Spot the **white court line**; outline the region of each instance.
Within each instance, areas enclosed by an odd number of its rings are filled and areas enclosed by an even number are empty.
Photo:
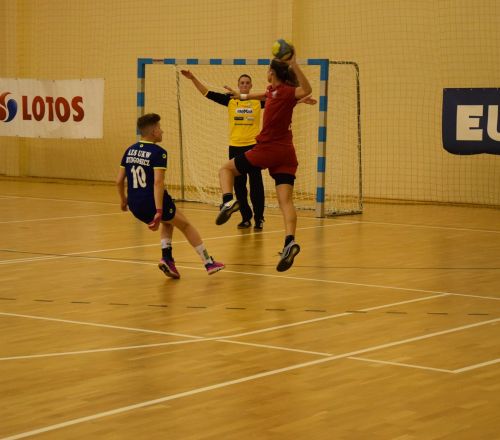
[[[500,363],[500,358],[495,359],[488,361],[464,367],[459,369],[452,370],[429,367],[413,364],[409,364],[397,362],[385,361],[360,357],[350,357],[347,359],[350,359],[367,362],[374,363],[391,365],[404,367],[417,369],[421,369],[442,372],[452,374],[459,374],[464,372],[473,370],[498,363]]]
[[[20,220],[0,221],[0,225],[1,224],[24,223],[29,222],[54,221],[57,221],[65,219],[73,219],[82,218],[95,217],[115,215],[119,215],[126,214],[123,212],[116,212],[114,213],[93,214],[74,216],[59,217],[45,218],[30,219]]]
[[[191,339],[187,341],[174,341],[156,344],[122,347],[123,350],[157,346],[164,346],[178,344],[183,344],[208,341],[225,342],[236,344],[281,350],[298,352],[323,356],[332,356],[329,353],[316,352],[279,346],[274,346],[263,344],[257,344],[240,341],[232,341],[230,339],[247,335],[260,333],[289,327],[302,325],[327,319],[331,319],[354,314],[349,312],[342,313],[289,324],[262,329],[234,335],[210,337],[206,338],[202,337],[187,335],[180,335]],[[85,354],[97,352],[101,352],[118,350],[121,348],[112,348],[110,349],[99,349],[65,352],[41,354],[42,355],[28,355],[0,358],[0,361],[9,360],[35,358]],[[30,315],[20,315],[0,312],[0,315],[6,315],[52,321],[58,321],[68,323],[72,323],[95,326],[108,326],[106,325],[76,321],[70,321]],[[366,309],[364,311],[374,310],[392,306],[422,301],[446,295],[438,295],[382,305],[377,306]],[[123,327],[110,326],[113,328],[121,328]],[[132,329],[136,331],[143,331],[140,329]],[[151,330],[143,330],[149,333]],[[171,335],[170,332],[165,334]],[[123,328],[128,330],[130,328]]]
[[[234,341],[227,339],[216,338],[215,341],[219,342],[250,346],[254,347],[278,350],[296,352],[305,354],[309,354],[321,356],[332,356],[332,354],[330,353],[312,351],[285,347],[265,344],[252,343],[239,341]]]
[[[353,222],[350,224],[375,224],[389,226],[411,227],[435,229],[439,229],[463,231],[477,232],[494,233],[500,233],[500,230],[493,230],[470,228],[463,228],[444,226],[411,224],[401,223],[384,222],[364,220],[351,221]],[[119,206],[114,202],[91,201],[68,199],[59,199],[38,197],[20,196],[16,196],[0,194],[0,197],[18,199],[30,199],[66,202],[83,203],[110,204]],[[198,211],[217,213],[216,206],[213,206],[213,210],[186,207],[181,208],[187,211]],[[301,220],[306,219],[317,220],[337,220],[337,218],[328,218],[304,217],[298,216]],[[269,216],[281,217],[281,214],[269,214]],[[178,200],[179,203],[190,203],[192,202],[182,201]]]
[[[500,317],[496,319],[468,325],[397,341],[350,352],[323,358],[269,371],[248,376],[237,379],[219,383],[213,385],[202,387],[179,393],[118,408],[84,417],[74,419],[64,422],[17,434],[5,438],[2,440],[16,440],[78,424],[111,416],[185,397],[191,396],[205,392],[259,379],[265,377],[271,376],[340,359],[348,358],[360,354],[370,352],[419,340],[428,339],[437,336],[487,324],[500,321]]]
[[[35,200],[54,201],[68,203],[68,202],[75,203],[101,204],[114,205],[119,206],[119,204],[114,202],[92,201],[83,200],[67,199],[60,199],[41,197],[21,196],[1,194],[1,196],[7,199],[22,199]]]
[[[6,260],[1,260],[0,264],[12,264],[35,261],[45,260],[60,259],[70,257],[76,257],[96,253],[109,252],[121,250],[125,250],[148,247],[159,247],[158,243],[152,244],[138,245],[114,248],[102,249],[87,251],[75,252],[58,255],[49,255],[43,256],[22,258]],[[203,238],[203,241],[222,240],[232,238],[238,238],[244,236],[240,233],[236,234],[224,236],[210,237]],[[297,230],[310,229],[314,229],[328,227],[348,225],[353,223],[339,223],[328,225],[321,225],[310,227],[297,228]],[[283,230],[274,230],[270,231],[255,232],[244,235],[253,235],[258,236],[266,234],[283,233]],[[172,241],[173,244],[183,244],[187,243],[187,240]],[[16,252],[16,249],[0,249],[0,251]],[[119,260],[103,259],[103,261],[121,261]]]
[[[226,268],[222,273],[230,273],[240,275],[246,275],[260,277],[278,278],[283,279],[343,285],[370,288],[376,288],[394,290],[442,295],[444,294],[449,295],[491,300],[500,301],[500,297],[495,297],[480,295],[469,294],[411,288],[373,284],[357,283],[352,282],[311,278],[287,276],[283,275],[268,274],[251,272],[235,271]],[[105,250],[87,251],[76,253],[69,253],[62,256],[32,257],[24,259],[17,259],[0,261],[0,265],[22,262],[41,261],[61,258],[65,258],[69,256],[76,258],[86,254],[148,246],[158,246],[156,245],[145,245],[122,248],[109,249]],[[125,260],[93,257],[90,261],[100,261],[115,262],[129,264],[136,264],[157,266],[157,263],[152,263],[134,260]],[[177,268],[192,270],[205,270],[204,268],[178,265],[177,263]],[[220,237],[214,239],[222,238]]]
[[[286,328],[318,322],[322,321],[355,314],[352,312],[343,312],[338,314],[321,317],[308,320],[300,321],[293,323],[276,326],[242,333],[219,337],[219,339],[233,338],[251,335],[270,331],[279,330]],[[366,312],[376,310],[383,308],[399,305],[429,300],[451,295],[452,294],[447,293],[408,300],[362,309],[359,311]]]
[[[54,357],[87,354],[107,352],[122,351],[136,349],[159,347],[171,345],[179,345],[188,343],[203,342],[212,339],[210,338],[204,339],[173,341],[162,343],[148,344],[131,346],[115,347],[111,347],[99,349],[93,349],[77,351],[63,352],[49,353],[33,355],[27,355],[13,356],[0,358],[0,361],[6,361],[26,359],[32,359]]]
[[[173,341],[162,343],[148,344],[131,346],[113,347],[75,351],[50,353],[31,355],[23,355],[6,357],[0,358],[0,361],[6,361],[26,359],[32,359],[53,357],[79,355],[120,351],[139,349],[147,348],[162,347],[174,345],[181,345],[211,341],[241,345],[285,351],[297,352],[299,353],[323,356],[331,356],[331,353],[325,353],[306,350],[289,348],[285,347],[262,344],[258,344],[227,340],[223,340],[216,338],[201,338],[199,339],[193,339],[177,341]]]
[[[477,364],[472,365],[458,369],[452,371],[455,373],[462,373],[468,371],[469,371],[486,366],[492,365],[500,362],[500,358],[499,358]]]
[[[492,230],[469,228],[463,228],[444,226],[422,225],[411,224],[399,223],[383,222],[363,220],[362,221],[358,221],[358,223],[365,224],[374,224],[388,226],[414,227],[420,228],[441,229],[461,231],[475,232],[496,233],[500,233],[500,230]]]
[[[202,337],[169,332],[128,327],[105,324],[95,323],[82,321],[68,320],[55,318],[51,318],[32,315],[16,314],[14,313],[0,312],[0,315],[14,317],[21,317],[25,318],[58,322],[91,326],[97,327],[132,331],[144,333],[149,333],[166,335],[171,336],[176,336],[195,339],[203,339]]]
[[[427,370],[441,372],[451,374],[455,372],[452,370],[442,369],[411,364],[402,363],[396,362],[384,361],[366,358],[360,357],[351,356],[347,359],[355,360],[372,363],[397,366],[410,368]]]

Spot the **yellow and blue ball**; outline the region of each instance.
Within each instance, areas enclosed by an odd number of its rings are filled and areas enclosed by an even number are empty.
[[[291,43],[284,39],[277,39],[273,44],[272,49],[272,53],[274,57],[279,59],[283,61],[287,61],[293,57],[294,53],[294,48]]]

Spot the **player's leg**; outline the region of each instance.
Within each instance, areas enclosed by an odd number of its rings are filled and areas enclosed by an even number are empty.
[[[158,265],[159,269],[167,276],[176,279],[180,278],[180,275],[175,265],[175,262],[172,253],[172,248],[173,226],[166,222],[173,218],[175,214],[176,208],[175,204],[167,191],[164,191],[162,208],[163,210],[161,221],[159,226],[162,252],[162,257]],[[154,201],[150,201],[149,206],[150,216],[155,210]]]
[[[285,241],[283,251],[282,249],[280,260],[277,266],[277,270],[281,272],[289,269],[293,264],[295,256],[300,252],[300,247],[295,241],[295,235],[297,219],[296,211],[293,201],[293,188],[294,176],[289,174],[277,174],[272,176],[276,182],[276,192],[279,204],[279,206],[283,216],[285,228]]]
[[[247,174],[243,174],[234,177],[234,190],[236,198],[240,205],[240,213],[242,217],[242,221],[238,224],[238,228],[241,229],[249,228],[251,225],[250,221],[253,215],[252,210],[248,202],[247,179]],[[229,159],[232,159],[238,155],[243,153],[248,149],[245,147],[239,147],[229,146]]]
[[[263,230],[265,197],[263,181],[261,169],[258,170],[253,170],[248,174],[249,178],[250,188],[250,196],[254,212],[254,222],[255,220],[254,229],[258,231]]]
[[[181,211],[177,208],[174,218],[170,220],[171,224],[180,230],[201,258],[209,275],[210,275],[224,269],[224,264],[216,261],[209,255],[203,243],[201,236],[197,230],[189,221]]]
[[[162,257],[158,265],[159,269],[167,276],[176,279],[180,278],[180,275],[176,268],[172,253],[172,247],[173,225],[165,222],[160,222],[160,233],[162,252]]]
[[[235,163],[235,159],[231,159],[223,165],[219,171],[219,177],[221,189],[223,194],[223,198],[219,213],[216,219],[216,224],[221,225],[227,222],[233,213],[239,210],[240,205],[237,199],[233,198],[234,177],[241,174],[236,168]]]

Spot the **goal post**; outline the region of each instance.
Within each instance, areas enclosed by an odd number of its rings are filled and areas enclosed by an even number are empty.
[[[164,135],[163,145],[169,153],[169,162],[166,180],[169,190],[175,198],[188,201],[196,201],[218,205],[220,201],[220,191],[218,181],[218,170],[227,158],[228,135],[227,118],[227,109],[203,97],[190,82],[180,74],[180,69],[190,69],[211,90],[224,92],[223,84],[235,84],[240,74],[250,74],[254,85],[253,90],[266,90],[266,72],[271,60],[238,58],[232,59],[213,58],[209,59],[187,58],[138,58],[137,63],[137,117],[149,112],[156,112],[162,116]],[[354,133],[359,127],[359,77],[349,73],[350,80],[330,81],[331,70],[336,64],[327,59],[306,59],[298,61],[312,85],[314,98],[318,99],[318,104],[314,106],[302,104],[297,106],[293,120],[294,144],[296,148],[299,165],[294,191],[294,198],[297,208],[314,210],[317,217],[361,212],[361,187],[359,182],[355,184],[356,188],[340,188],[332,174],[358,176],[360,171],[360,142],[355,141]],[[329,121],[329,93],[344,93],[349,88],[348,97],[340,99],[336,96],[333,108],[350,100],[349,107],[358,120],[343,124],[342,108],[337,110],[333,140],[340,144],[334,145],[327,137],[327,128]],[[263,172],[267,206],[277,206],[273,181]],[[343,163],[335,163],[337,154],[345,162],[345,154],[338,154],[342,150],[352,150],[349,154],[357,159],[349,159],[347,166],[354,169],[348,171]],[[349,136],[335,136],[341,125],[349,126]],[[353,85],[358,80],[357,87]]]

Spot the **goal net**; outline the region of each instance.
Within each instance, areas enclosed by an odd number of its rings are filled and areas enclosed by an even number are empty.
[[[265,91],[269,60],[252,60],[238,59],[222,60],[176,59],[142,59],[138,59],[138,116],[151,111],[162,115],[162,126],[164,133],[162,145],[168,152],[168,167],[166,175],[166,184],[173,197],[180,200],[193,201],[219,205],[221,198],[218,176],[219,167],[228,159],[229,129],[227,108],[203,97],[193,84],[179,72],[183,69],[190,69],[209,90],[225,93],[224,84],[237,89],[237,80],[242,73],[252,77],[253,91]],[[313,89],[313,97],[319,100],[317,105],[300,104],[295,108],[292,125],[295,146],[299,164],[294,190],[294,198],[297,208],[315,210],[317,216],[359,213],[362,208],[361,185],[361,152],[359,94],[359,76],[355,63],[323,60],[303,60],[300,64]],[[263,171],[266,206],[277,207],[274,184],[267,171]]]

